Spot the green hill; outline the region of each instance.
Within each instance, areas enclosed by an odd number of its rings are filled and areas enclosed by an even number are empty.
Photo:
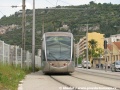
[[[36,53],[38,48],[41,48],[42,27],[42,25],[44,20],[44,28],[45,32],[58,31],[69,31],[73,33],[76,41],[77,42],[81,36],[82,37],[86,32],[86,26],[85,24],[89,23],[89,32],[95,31],[98,32],[105,34],[105,37],[108,37],[113,34],[117,34],[120,33],[120,31],[119,27],[117,28],[113,27],[116,26],[114,25],[119,26],[120,20],[120,5],[113,4],[109,3],[102,3],[104,4],[99,3],[97,4],[92,1],[87,5],[71,6],[56,6],[56,8],[37,9],[36,10],[36,26],[35,24],[36,29],[35,34],[36,34],[35,39],[36,37]],[[15,12],[15,14],[8,17],[5,16],[0,19],[0,23],[1,27],[4,26],[12,25],[13,24],[17,25],[17,27],[11,30],[6,31],[6,33],[1,35],[0,34],[0,39],[5,41],[5,42],[9,44],[13,44],[21,46],[22,44],[22,30],[21,26],[22,18],[22,14],[20,10],[19,12]],[[31,51],[32,37],[32,10],[28,10],[30,9],[26,10],[26,49]],[[63,27],[63,25],[65,25],[69,27],[67,28]]]

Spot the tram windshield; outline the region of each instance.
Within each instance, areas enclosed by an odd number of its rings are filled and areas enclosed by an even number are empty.
[[[59,60],[57,61],[64,60],[70,60],[71,58],[71,37],[63,36],[48,36],[50,37],[46,37],[46,47],[47,59],[50,60],[57,60],[55,61]]]

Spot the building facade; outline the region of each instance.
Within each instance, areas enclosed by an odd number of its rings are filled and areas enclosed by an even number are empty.
[[[90,39],[95,39],[93,40],[97,41],[97,48],[102,48],[103,50],[104,46],[103,48],[104,40],[104,34],[102,34],[95,32],[91,32],[93,33],[88,33],[88,41],[92,40]],[[86,47],[87,49],[86,44],[87,40],[85,35],[82,39],[81,37],[78,43],[78,47],[79,47],[78,53],[79,57],[82,56],[82,57],[86,57]],[[89,46],[89,45],[88,44],[88,46]]]
[[[120,34],[115,34],[117,35],[110,35],[110,37],[109,38],[105,38],[105,41],[106,39],[108,44],[109,44],[113,42],[119,42],[120,40]]]
[[[104,54],[100,57],[96,58],[92,58],[94,59],[93,62],[93,67],[96,67],[96,65],[101,64],[102,64],[104,67],[107,59],[107,65],[110,66],[110,64],[114,62],[115,61],[120,60],[120,34],[112,35],[108,38],[104,38],[104,34],[102,34],[95,32],[91,32],[93,33],[88,33],[88,41],[92,40],[90,39],[95,39],[93,40],[97,41],[97,48],[102,48],[104,51],[104,40],[107,40],[107,49],[106,51],[108,52],[104,52]],[[79,41],[77,44],[77,49],[76,47],[77,52],[76,53],[77,57],[82,57],[80,56],[84,57],[85,60],[86,58],[86,44],[87,40],[85,35],[82,39],[81,37]],[[105,58],[106,55],[106,60]]]
[[[107,45],[107,56],[106,54],[107,58],[108,64],[110,64],[114,62],[115,61],[120,60],[120,41],[116,42],[112,42],[112,43]]]
[[[108,67],[109,65],[109,68],[111,64],[115,61],[120,60],[120,34],[115,34],[117,35],[111,35],[109,38],[105,38],[106,41],[107,39],[107,49],[103,56],[104,56],[104,57],[100,59],[101,58],[94,60],[94,67],[96,67],[96,65],[100,63],[101,65],[102,63],[104,67],[106,62]],[[106,60],[105,58],[106,55]]]

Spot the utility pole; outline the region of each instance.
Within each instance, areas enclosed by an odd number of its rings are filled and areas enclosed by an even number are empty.
[[[35,0],[33,0],[33,24],[32,37],[32,64],[33,72],[35,72]]]
[[[88,60],[89,62],[88,58],[89,60],[88,55],[88,28],[89,30],[88,25],[92,25],[87,23],[89,22],[86,23],[88,24],[83,24],[81,25],[86,25],[87,30],[86,31],[86,60],[87,64],[85,65],[87,65],[86,69],[88,69]]]
[[[107,42],[108,41],[104,40],[104,48],[105,52],[104,50],[105,60],[105,69],[106,73],[108,69],[108,62],[106,54],[107,56]]]
[[[44,16],[43,14],[43,18],[42,29],[42,36],[44,33]]]
[[[22,48],[23,50],[22,57],[23,55],[22,60],[22,66],[21,64],[22,68],[25,60],[25,6],[26,8],[25,4],[25,0],[22,0]]]
[[[88,68],[88,22],[86,25],[87,29],[86,36],[86,53],[87,65],[87,70]]]
[[[106,56],[107,52],[107,49],[105,49],[105,69],[106,73],[108,69],[108,65],[107,54]]]

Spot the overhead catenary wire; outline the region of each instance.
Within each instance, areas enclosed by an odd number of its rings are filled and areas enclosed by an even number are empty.
[[[13,6],[0,6],[1,7],[5,7],[8,8]],[[15,4],[15,6],[16,6],[16,5]]]
[[[71,5],[73,5],[69,3],[61,0],[58,0],[66,4]]]
[[[0,6],[1,7],[7,8],[11,7],[14,8],[21,7],[23,6],[13,5],[11,6]]]
[[[2,11],[0,11],[3,15],[4,17],[5,13],[4,15]]]
[[[57,7],[58,0],[56,1],[56,5]]]
[[[58,0],[56,1],[56,5],[55,5],[49,1],[47,0],[46,1],[52,5],[54,7],[56,7],[58,5]],[[59,2],[61,2],[68,5],[73,5],[69,3],[61,0],[59,0]]]
[[[55,5],[50,2],[51,1],[46,0],[47,2],[51,4],[51,5],[55,7]]]

